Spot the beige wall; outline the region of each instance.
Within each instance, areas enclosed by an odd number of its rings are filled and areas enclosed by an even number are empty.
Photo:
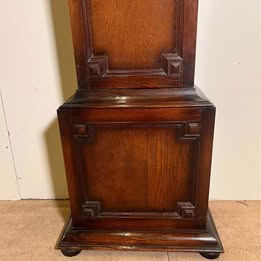
[[[0,86],[3,103],[0,107],[0,169],[1,173],[0,192],[0,199],[39,198],[66,198],[67,192],[55,109],[74,91],[76,85],[67,4],[67,0],[9,0],[0,2],[1,15],[0,20]],[[217,106],[217,114],[211,189],[211,199],[260,199],[259,166],[260,161],[259,148],[259,118],[260,114],[259,77],[259,1],[231,0],[200,0],[196,82]]]

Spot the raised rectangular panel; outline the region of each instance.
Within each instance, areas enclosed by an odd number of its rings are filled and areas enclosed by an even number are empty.
[[[208,211],[208,201],[212,148],[215,114],[215,108],[198,89],[194,88],[194,71],[198,0],[69,0],[70,7],[78,83],[79,87],[75,95],[58,109],[58,113],[71,206],[72,221],[68,223],[58,246],[66,256],[76,255],[83,249],[182,251],[201,252],[205,257],[216,258],[223,249],[217,234],[214,223]]]
[[[69,0],[70,7],[78,83],[80,88],[156,88],[193,86],[194,74],[195,40],[196,28],[192,21],[197,18],[197,1],[191,0],[152,0],[148,1],[138,0]],[[183,19],[187,13],[188,19]]]
[[[126,0],[89,0],[90,12],[90,20],[92,36],[93,51],[94,55],[107,55],[109,59],[109,67],[111,70],[128,69],[143,69],[160,68],[161,62],[161,53],[169,53],[173,52],[176,46],[175,36],[177,35],[177,1],[169,0],[165,0],[161,1],[157,0],[146,1],[142,0],[134,0],[130,1]]]
[[[192,173],[196,170],[197,140],[199,136],[199,131],[192,135],[186,132],[191,123],[176,123],[163,125],[147,124],[136,125],[132,124],[104,124],[90,125],[82,123],[78,123],[74,125],[74,142],[77,147],[77,158],[81,158],[81,165],[78,169],[81,173],[82,180],[81,181],[82,191],[86,191],[84,198],[84,212],[93,216],[97,214],[98,210],[104,212],[141,212],[174,213],[177,209],[178,202],[193,202],[194,198],[194,179]]]

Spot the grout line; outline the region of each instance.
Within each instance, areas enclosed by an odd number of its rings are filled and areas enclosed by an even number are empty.
[[[12,145],[11,141],[10,134],[8,126],[6,114],[3,100],[1,92],[1,89],[0,92],[0,97],[3,110],[5,122],[6,129],[7,131],[9,144],[12,158],[13,165],[16,179],[18,192],[18,193],[21,200],[21,194],[20,190],[19,183],[18,179],[16,166],[13,152]]]
[[[167,252],[167,256],[168,260],[169,261],[169,252]]]

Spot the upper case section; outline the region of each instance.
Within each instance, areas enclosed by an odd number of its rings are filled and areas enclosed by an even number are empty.
[[[197,16],[198,0],[69,0],[75,57],[78,82],[79,88],[87,89],[110,88],[155,88],[178,87],[193,87],[194,83],[195,52],[196,42]]]

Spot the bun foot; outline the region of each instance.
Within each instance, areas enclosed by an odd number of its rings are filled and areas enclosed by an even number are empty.
[[[78,255],[81,251],[82,250],[72,249],[62,249],[61,251],[64,256],[71,257]]]
[[[200,255],[207,259],[217,259],[220,255],[220,253],[210,252],[200,252]]]

